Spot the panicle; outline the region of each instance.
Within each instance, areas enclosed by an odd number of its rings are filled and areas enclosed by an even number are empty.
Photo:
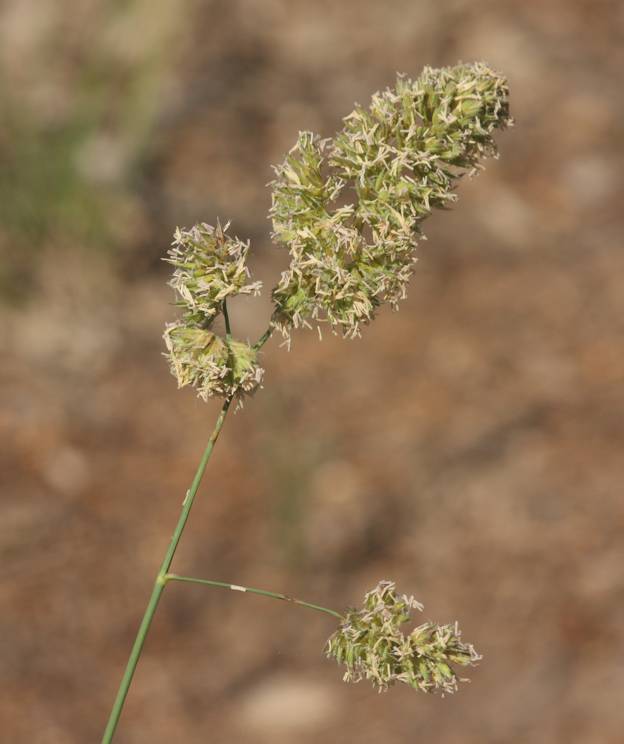
[[[165,260],[173,265],[175,269],[169,284],[179,296],[179,303],[190,313],[199,313],[205,318],[211,318],[221,312],[223,300],[232,295],[243,294],[259,294],[262,282],[249,282],[250,276],[246,263],[249,244],[226,234],[229,223],[222,227],[218,222],[216,227],[201,222],[188,229],[176,229],[172,245]]]
[[[164,337],[170,368],[180,387],[190,385],[195,388],[199,397],[206,401],[209,397],[238,398],[239,403],[243,396],[253,393],[261,383],[265,371],[257,364],[257,351],[246,342],[219,336],[211,330],[214,321],[224,310],[224,302],[228,297],[240,294],[259,294],[261,282],[252,282],[246,263],[249,244],[227,234],[228,223],[223,228],[218,222],[216,228],[202,222],[189,229],[176,229],[172,246],[165,260],[175,267],[173,276],[169,283],[178,296],[176,304],[184,310],[179,321],[166,325]]]
[[[249,344],[232,339],[228,341],[205,329],[179,322],[166,325],[164,337],[172,373],[177,380],[179,388],[190,384],[196,389],[199,397],[206,401],[210,397],[216,396],[226,398],[253,393],[261,383],[264,371],[257,363],[257,353]]]
[[[507,81],[482,63],[438,69],[426,68],[416,81],[399,75],[395,87],[374,95],[368,109],[358,107],[344,119],[344,126],[333,141],[303,131],[283,163],[275,168],[271,213],[274,239],[288,248],[292,260],[273,292],[274,308],[273,323],[289,339],[291,328],[324,322],[351,338],[360,335],[361,327],[373,320],[378,307],[386,302],[395,309],[405,293],[416,260],[415,249],[421,234],[420,223],[436,208],[447,208],[456,198],[454,190],[460,177],[482,168],[481,159],[498,154],[492,132],[510,125]]]
[[[430,622],[418,626],[405,636],[400,627],[410,620],[412,610],[422,611],[423,606],[412,597],[397,594],[393,582],[381,581],[376,588],[366,594],[362,608],[350,610],[336,632],[329,639],[326,650],[327,656],[346,666],[344,681],[357,682],[367,678],[380,691],[384,691],[397,682],[401,682],[415,689],[430,693],[440,692],[444,695],[457,692],[459,681],[467,681],[457,676],[455,666],[475,665],[481,658],[472,645],[461,642],[461,634],[457,625],[440,625]]]

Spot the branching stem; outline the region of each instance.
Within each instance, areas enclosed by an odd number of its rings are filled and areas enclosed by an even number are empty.
[[[258,351],[263,347],[265,343],[269,340],[273,332],[273,326],[269,325],[267,329],[263,334],[253,346],[254,350]]]
[[[297,599],[285,594],[218,581],[191,577],[181,576],[169,573],[164,576],[165,582],[172,581],[187,582],[228,589],[245,593],[250,593],[289,602],[321,612],[331,615],[341,620],[344,620],[343,615],[331,609]]]
[[[110,744],[113,740],[141,653],[154,616],[166,584],[170,581],[194,583],[223,588],[264,596],[285,601],[331,615],[341,620],[343,616],[331,609],[294,598],[284,594],[212,580],[180,576],[169,572],[176,551],[188,519],[197,492],[207,465],[231,404],[231,399],[227,399],[224,403],[212,433],[203,454],[192,484],[183,501],[181,513],[154,584],[152,592],[133,645],[127,664],[102,740],[102,744]],[[256,345],[259,349],[269,338],[273,329],[269,328]],[[229,334],[229,321],[224,302],[224,316],[226,320],[226,329]]]
[[[154,584],[152,592],[129,657],[126,668],[102,739],[102,744],[109,744],[113,739],[123,708],[146,638],[163,591],[167,581],[166,577],[170,568],[178,545],[183,532],[206,467],[221,430],[231,403],[231,399],[227,399],[224,403],[212,433],[205,449],[193,481],[184,499],[180,516]]]

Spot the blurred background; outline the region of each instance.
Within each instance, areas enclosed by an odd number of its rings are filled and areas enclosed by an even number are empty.
[[[459,623],[485,659],[456,697],[442,699],[399,688],[379,696],[366,683],[349,687],[322,653],[332,619],[266,599],[185,584],[167,587],[119,729],[118,744],[181,742],[404,742],[434,737],[445,743],[621,742],[624,669],[624,447],[623,138],[624,7],[616,0],[290,1],[4,0],[0,7],[0,176],[1,408],[0,628],[2,740],[10,744],[80,744],[98,742],[155,574],[219,406],[178,391],[162,356],[162,326],[175,315],[163,257],[175,226],[232,219],[232,232],[252,242],[252,267],[266,285],[265,297],[232,307],[236,335],[254,339],[267,327],[268,291],[287,264],[287,253],[270,245],[267,182],[301,128],[332,136],[344,116],[403,71],[415,77],[423,67],[483,59],[509,77],[516,127],[497,136],[502,153],[479,178],[462,183],[457,208],[429,219],[409,297],[397,315],[385,310],[358,342],[298,332],[290,354],[274,339],[265,347],[266,387],[227,423],[174,565],[180,572],[273,589],[341,609],[354,604],[383,577],[424,602],[426,619]]]

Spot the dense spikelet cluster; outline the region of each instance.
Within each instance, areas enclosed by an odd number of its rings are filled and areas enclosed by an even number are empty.
[[[350,610],[338,629],[328,641],[327,656],[346,666],[345,681],[356,682],[366,678],[382,692],[397,682],[405,683],[413,688],[427,692],[453,693],[457,691],[459,681],[466,681],[456,675],[455,666],[473,665],[481,658],[471,645],[463,643],[457,625],[440,625],[429,622],[415,628],[406,636],[399,627],[410,620],[412,610],[422,611],[423,607],[412,597],[396,594],[394,582],[381,581],[375,589],[366,594],[363,608]]]
[[[252,282],[245,262],[250,245],[226,234],[227,226],[199,224],[187,230],[176,229],[172,246],[165,260],[172,264],[175,268],[170,284],[177,294],[177,305],[184,310],[180,320],[166,326],[164,336],[170,368],[180,387],[192,385],[203,400],[216,396],[227,398],[241,397],[254,391],[262,380],[263,370],[257,363],[257,351],[247,343],[227,337],[222,338],[210,330],[214,321],[223,311],[225,298],[239,294],[258,294],[261,282]]]
[[[414,266],[416,244],[421,234],[420,223],[436,208],[444,208],[457,199],[454,190],[460,177],[481,168],[480,160],[498,153],[491,133],[510,124],[507,82],[483,63],[439,69],[426,68],[414,82],[400,75],[395,87],[374,95],[369,109],[359,107],[344,119],[344,127],[332,141],[304,131],[282,164],[275,168],[271,213],[275,240],[288,247],[292,261],[273,293],[275,308],[273,322],[288,339],[291,328],[325,321],[348,337],[357,336],[381,304],[389,303],[394,309],[403,297]]]
[[[227,398],[252,393],[262,381],[263,370],[256,362],[257,353],[249,344],[231,339],[227,341],[208,330],[179,323],[167,325],[164,336],[172,371],[180,387],[191,385],[197,390],[198,396],[205,400],[214,395]]]
[[[231,295],[242,294],[259,294],[261,282],[249,282],[250,276],[246,263],[249,244],[226,234],[228,226],[223,227],[219,224],[215,227],[203,223],[198,224],[187,230],[176,228],[174,239],[166,261],[172,264],[175,269],[169,284],[177,292],[181,299],[179,304],[185,307],[185,312],[200,314],[202,319],[215,317],[221,310],[223,300]]]
[[[332,141],[304,131],[282,164],[275,169],[271,211],[274,240],[288,248],[292,260],[272,293],[274,309],[265,340],[276,327],[290,343],[291,328],[325,323],[348,338],[357,336],[383,303],[396,309],[406,290],[416,260],[415,249],[422,235],[421,223],[436,208],[447,208],[456,198],[455,189],[461,176],[477,172],[484,158],[498,154],[492,133],[511,124],[506,80],[482,63],[438,69],[426,68],[415,81],[399,75],[395,86],[373,96],[369,108],[358,107],[344,119],[344,126]],[[261,283],[251,281],[246,262],[249,244],[227,234],[227,226],[200,224],[186,230],[177,229],[167,260],[175,267],[171,283],[183,312],[181,319],[166,328],[165,338],[171,369],[180,386],[193,385],[203,399],[213,396],[239,397],[256,389],[263,376],[253,346],[214,335],[211,324],[223,312],[225,299],[236,294],[258,294]]]

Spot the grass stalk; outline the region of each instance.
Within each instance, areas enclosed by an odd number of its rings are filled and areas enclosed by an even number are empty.
[[[344,621],[344,616],[334,610],[298,599],[282,593],[278,593],[266,590],[238,585],[225,582],[192,577],[181,576],[174,574],[166,574],[164,578],[166,582],[171,581],[194,583],[214,587],[218,587],[246,593],[254,594],[285,601],[330,615]]]
[[[192,484],[183,501],[181,513],[154,584],[152,592],[133,645],[121,683],[106,726],[102,740],[102,744],[110,744],[113,739],[136,668],[142,652],[145,641],[162,594],[167,582],[167,575],[186,524],[197,492],[210,457],[223,425],[232,400],[228,398],[224,403],[212,433],[203,454]]]

